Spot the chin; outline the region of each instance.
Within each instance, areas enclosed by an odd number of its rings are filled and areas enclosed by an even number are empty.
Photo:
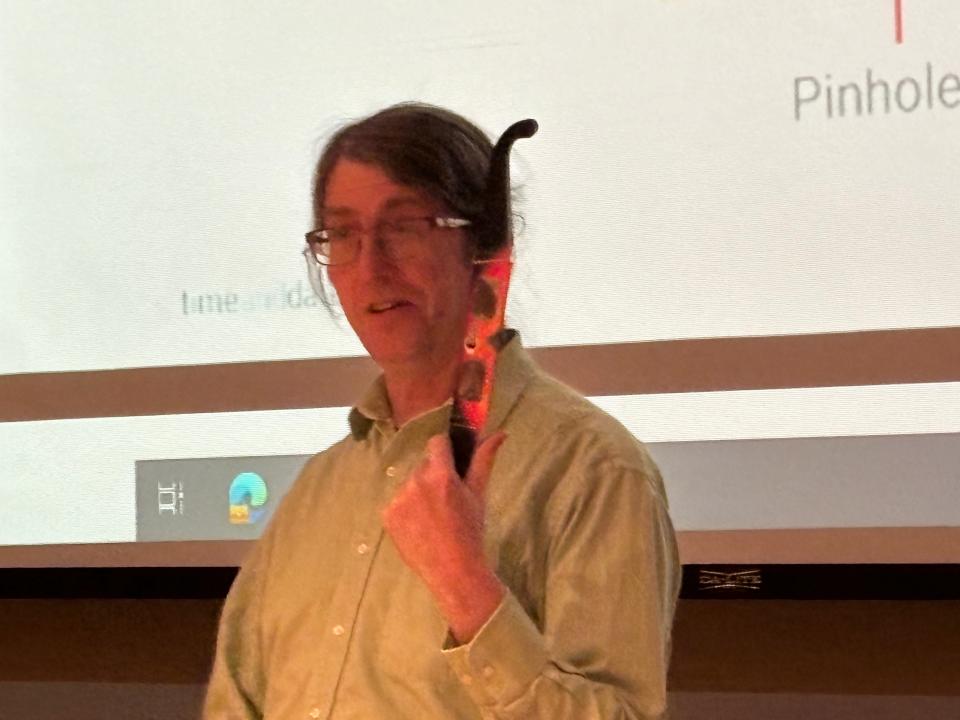
[[[363,328],[368,332],[358,334],[363,345],[374,362],[382,368],[389,366],[422,365],[425,371],[436,366],[438,362],[445,363],[453,357],[459,360],[459,351],[462,341],[458,338],[447,338],[448,333],[438,332],[440,328],[429,328],[422,322],[410,323],[401,321],[389,326],[376,326]],[[448,345],[452,353],[444,352]]]
[[[421,355],[420,349],[411,344],[397,343],[372,342],[363,344],[366,350],[375,363],[382,367],[386,365],[394,365],[415,362]]]

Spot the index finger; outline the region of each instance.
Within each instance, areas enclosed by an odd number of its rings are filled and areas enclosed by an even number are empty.
[[[454,467],[451,443],[448,435],[441,433],[429,438],[426,444],[425,451],[425,458],[427,462],[436,463],[444,467],[448,467],[452,469]]]

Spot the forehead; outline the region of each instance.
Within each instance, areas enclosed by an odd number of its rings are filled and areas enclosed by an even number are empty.
[[[423,190],[396,182],[379,166],[343,158],[335,164],[326,181],[324,192],[324,214],[350,213],[361,214],[374,214],[387,209],[409,207],[434,208],[439,204]]]

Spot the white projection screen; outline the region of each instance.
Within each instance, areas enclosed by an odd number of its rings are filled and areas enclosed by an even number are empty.
[[[543,367],[589,396],[644,440],[663,471],[685,563],[959,563],[960,545],[960,6],[955,0],[638,0],[583,3],[449,2],[44,2],[4,0],[0,13],[0,567],[233,565],[241,559],[307,458],[346,434],[346,411],[375,371],[344,320],[332,318],[310,293],[302,258],[312,169],[325,138],[344,123],[396,102],[418,100],[451,107],[496,135],[517,118],[536,117],[541,132],[515,148],[513,170],[523,221],[508,315]],[[230,517],[230,487],[255,476],[264,480],[268,498],[250,517]]]

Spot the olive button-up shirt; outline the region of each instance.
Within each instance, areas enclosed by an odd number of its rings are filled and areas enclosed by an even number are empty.
[[[500,354],[488,429],[507,432],[487,485],[485,543],[489,561],[508,590],[499,607],[469,644],[455,645],[428,589],[402,561],[382,526],[380,513],[422,455],[428,437],[448,431],[450,404],[434,409],[395,430],[382,377],[350,414],[351,432],[344,440],[310,459],[241,570],[224,605],[204,718],[364,719],[485,719],[489,720],[655,718],[665,714],[671,624],[679,585],[678,555],[660,474],[641,444],[620,424],[568,388],[538,370],[515,337]]]

